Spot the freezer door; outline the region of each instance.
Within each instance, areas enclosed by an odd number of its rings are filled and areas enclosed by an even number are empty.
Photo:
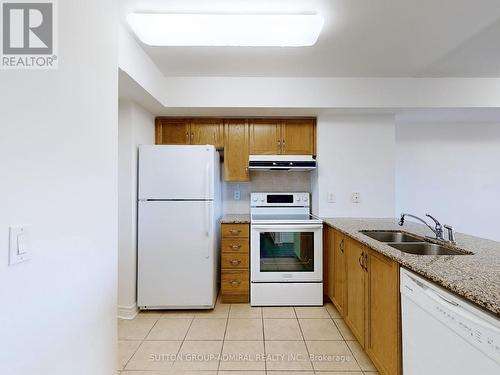
[[[213,218],[213,202],[207,201],[151,201],[139,203],[138,232],[138,305],[142,308],[209,308],[213,306],[216,296],[216,266],[217,258],[214,235],[215,225]]]
[[[140,145],[139,150],[139,189],[138,196],[140,200],[155,199],[188,199],[213,199],[216,181],[215,174],[215,161],[217,152],[213,146],[196,146]]]

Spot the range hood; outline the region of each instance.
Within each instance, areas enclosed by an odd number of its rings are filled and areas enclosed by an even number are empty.
[[[249,155],[249,170],[284,170],[305,171],[314,170],[316,167],[316,161],[311,155]]]

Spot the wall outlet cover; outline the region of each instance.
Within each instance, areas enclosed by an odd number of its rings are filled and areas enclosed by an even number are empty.
[[[233,194],[233,199],[236,200],[240,200],[241,198],[241,194],[240,190],[235,190]]]
[[[351,198],[353,203],[360,203],[360,193],[358,192],[353,192],[352,194],[352,198]]]

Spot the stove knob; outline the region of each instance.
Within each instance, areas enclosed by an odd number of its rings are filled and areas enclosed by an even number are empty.
[[[256,196],[254,196],[252,200],[255,202],[259,201],[258,200],[258,197]]]
[[[308,201],[308,197],[306,196],[305,196],[302,198],[304,202],[307,202]]]

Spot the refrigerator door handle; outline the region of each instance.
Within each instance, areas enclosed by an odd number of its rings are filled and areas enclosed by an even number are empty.
[[[212,228],[211,211],[211,207],[212,203],[210,202],[206,202],[206,213],[207,211],[206,222],[207,230],[206,234],[210,241]],[[210,246],[206,246],[207,252],[205,257],[207,260],[210,256],[210,253],[211,245]]]
[[[210,163],[207,163],[206,166],[206,176],[205,195],[205,199],[210,199],[211,197],[211,176]]]

